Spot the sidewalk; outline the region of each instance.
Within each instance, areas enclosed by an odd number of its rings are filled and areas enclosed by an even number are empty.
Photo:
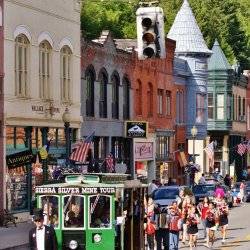
[[[12,250],[16,249],[21,250],[27,250],[28,248],[28,240],[29,230],[35,225],[31,222],[24,222],[22,223],[18,223],[16,228],[11,223],[8,228],[2,227],[0,227],[0,249],[3,250]]]

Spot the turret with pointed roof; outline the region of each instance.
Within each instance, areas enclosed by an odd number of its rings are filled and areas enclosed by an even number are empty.
[[[200,53],[211,54],[211,52],[208,48],[205,42],[202,34],[197,23],[191,8],[187,0],[184,0],[182,5],[178,13],[177,14],[173,24],[167,36],[167,37],[176,41],[176,51],[175,51],[177,54],[182,53]]]

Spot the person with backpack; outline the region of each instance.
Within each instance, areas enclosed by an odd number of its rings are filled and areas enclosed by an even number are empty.
[[[171,206],[169,208],[168,218],[169,226],[169,250],[178,250],[179,240],[179,231],[180,231],[182,227],[182,223],[181,212],[179,209],[176,201],[173,201]]]

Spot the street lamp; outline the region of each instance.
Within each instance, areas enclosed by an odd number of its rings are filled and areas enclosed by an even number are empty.
[[[65,136],[66,142],[66,164],[68,167],[69,160],[71,147],[70,142],[71,137],[70,139],[71,130],[70,126],[71,116],[68,108],[67,106],[62,116],[62,119],[64,123]]]
[[[191,129],[191,133],[193,140],[193,163],[195,163],[195,139],[197,135],[197,131],[198,133],[196,126],[193,126]]]

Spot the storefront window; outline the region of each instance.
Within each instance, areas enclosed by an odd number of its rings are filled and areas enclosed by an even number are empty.
[[[15,211],[26,210],[28,207],[28,202],[27,181],[27,176],[25,167],[17,167],[15,168],[9,169],[8,172],[6,182],[6,187],[7,203],[7,207],[9,211]]]
[[[9,149],[14,148],[14,127],[8,127],[7,125],[6,130],[6,148]]]
[[[60,147],[65,147],[65,134],[64,129],[58,129],[58,133],[57,131],[58,135],[57,146]]]
[[[42,143],[42,134],[39,128],[33,128],[32,131],[32,148],[39,148],[43,146]]]
[[[40,199],[40,205],[43,210],[44,216],[44,224],[56,228],[60,227],[59,226],[59,209],[58,211],[59,197],[57,196],[41,196]]]
[[[79,195],[71,195],[69,196],[64,196],[63,199],[63,206],[64,218],[63,223],[64,228],[84,228],[84,212],[85,206],[84,201],[84,197]]]
[[[96,195],[94,196],[90,196],[89,199],[89,210],[90,214],[89,219],[90,217],[90,223],[89,227],[92,228],[111,228],[111,205],[110,207],[111,202],[111,198],[110,196],[100,195]]]

